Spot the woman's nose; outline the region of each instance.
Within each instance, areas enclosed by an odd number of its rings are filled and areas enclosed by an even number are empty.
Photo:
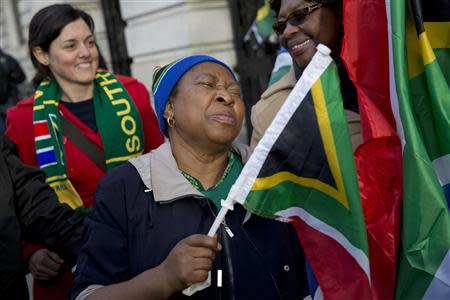
[[[291,25],[288,21],[286,24],[286,27],[283,32],[281,36],[282,39],[286,39],[291,37],[291,36],[299,31],[299,27],[297,26]]]
[[[230,104],[234,103],[234,100],[229,91],[224,87],[218,87],[218,89],[216,95],[216,100],[225,104]]]
[[[90,56],[91,53],[89,47],[83,44],[81,44],[79,51],[79,56],[82,57],[86,57]]]

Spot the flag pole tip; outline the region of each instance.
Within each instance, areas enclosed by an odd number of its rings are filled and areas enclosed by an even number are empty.
[[[323,44],[318,44],[316,48],[321,54],[326,55],[330,55],[331,51],[328,47]]]
[[[221,202],[221,206],[227,208],[229,210],[234,210],[234,201],[230,201],[227,199],[228,201],[222,199]]]

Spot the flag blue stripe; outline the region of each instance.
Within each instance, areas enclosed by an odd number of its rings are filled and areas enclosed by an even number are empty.
[[[314,275],[310,264],[308,259],[306,259],[306,267],[308,284],[310,292],[310,295],[315,295],[318,288],[318,284],[317,280]]]
[[[56,156],[54,151],[53,150],[50,150],[37,154],[37,156],[40,166],[46,165],[51,163],[55,163],[56,161]]]
[[[450,184],[446,184],[448,185],[444,185],[443,188],[445,196],[447,203],[447,207],[450,211]]]

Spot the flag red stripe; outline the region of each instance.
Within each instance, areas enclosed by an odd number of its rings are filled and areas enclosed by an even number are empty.
[[[395,121],[391,108],[389,84],[389,55],[387,21],[385,0],[344,0],[343,7],[344,38],[341,55],[347,68],[350,77],[357,89],[362,131],[365,143],[356,150],[355,157],[361,196],[367,231],[372,279],[373,299],[393,299],[395,287],[396,264],[400,232],[400,215],[402,191],[401,175],[401,146],[397,137]]]
[[[35,123],[34,125],[34,129],[35,135],[37,137],[50,134],[49,133],[49,130],[47,122],[43,122],[39,123]]]
[[[312,267],[315,276],[324,295],[325,299],[341,300],[356,299],[371,299],[371,290],[367,275],[350,253],[337,242],[329,236],[325,235],[311,227],[298,217],[292,217],[292,221],[297,231],[297,233],[306,255]]]
[[[367,232],[374,299],[392,299],[395,288],[397,255],[400,237],[400,219],[402,192],[402,175],[401,146],[398,136],[372,139],[359,147],[355,153],[355,163],[357,170],[361,197]]]
[[[389,86],[389,54],[386,9],[384,0],[348,0],[343,2],[343,19],[345,36],[343,42],[341,55],[347,68],[350,78],[354,83],[358,92],[358,100],[364,140],[376,137],[396,135],[396,129],[395,120],[391,110]]]

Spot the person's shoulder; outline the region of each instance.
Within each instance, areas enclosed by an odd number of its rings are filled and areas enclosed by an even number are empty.
[[[136,78],[123,75],[115,75],[115,76],[122,84],[130,94],[132,97],[134,101],[139,107],[143,105],[144,102],[146,107],[147,104],[149,95],[149,94],[147,89],[145,85],[137,79]]]
[[[97,193],[101,193],[108,199],[117,198],[121,197],[115,197],[121,194],[128,194],[132,191],[138,189],[140,180],[139,175],[134,168],[128,161],[110,170],[104,175],[100,181],[97,189]],[[97,197],[95,201],[97,201]]]
[[[6,136],[2,135],[0,135],[0,151],[5,157],[11,154],[17,155],[17,148],[15,144]]]
[[[22,108],[24,109],[29,108],[33,106],[34,98],[34,96],[32,96],[21,100],[16,103],[16,108],[20,109]]]
[[[17,102],[15,106],[9,108],[7,113],[9,121],[16,121],[16,119],[21,120],[24,118],[28,119],[33,112],[33,97],[30,97]]]
[[[133,77],[128,76],[119,74],[115,74],[114,76],[126,87],[136,85],[143,85],[139,80]]]
[[[236,154],[240,157],[241,161],[245,164],[248,160],[249,159],[252,152],[252,150],[248,145],[241,143],[237,142],[233,142],[232,147],[232,148]]]
[[[139,174],[136,171],[134,167],[128,162],[126,162],[116,167],[106,173],[101,180],[102,185],[115,185],[121,183],[125,185],[127,185],[129,181],[130,182],[135,181],[138,176],[139,178]]]
[[[281,79],[270,86],[265,90],[261,96],[262,101],[263,100],[270,100],[273,96],[282,91],[286,91],[290,92],[290,90],[292,90],[295,85],[296,81],[295,75],[294,68],[290,68],[289,72],[282,77]]]
[[[269,114],[278,111],[279,107],[283,104],[288,95],[295,85],[296,81],[295,78],[295,74],[292,67],[289,72],[278,81],[268,88],[264,92],[261,96],[261,98],[252,108],[252,114],[259,114],[269,110]]]

